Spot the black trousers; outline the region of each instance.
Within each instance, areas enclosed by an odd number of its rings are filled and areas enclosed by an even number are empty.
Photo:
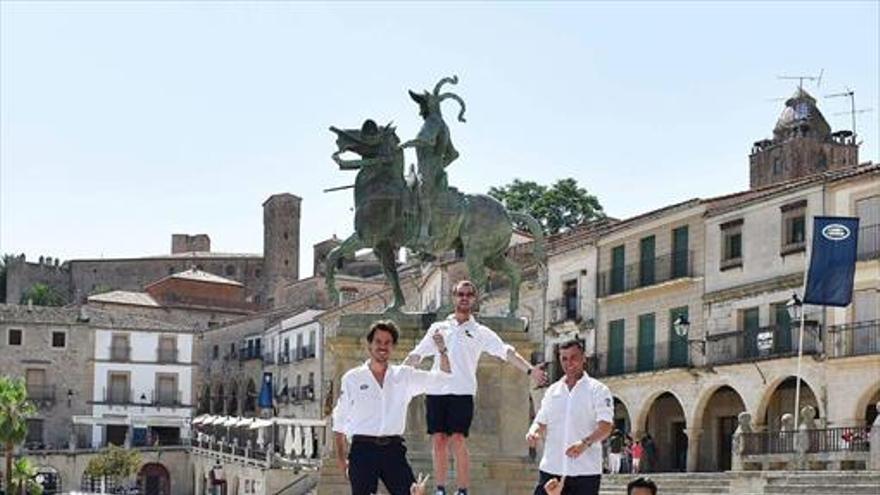
[[[405,456],[407,449],[402,441],[381,445],[375,443],[355,440],[352,444],[349,453],[349,477],[352,495],[371,495],[378,492],[378,481],[381,480],[391,495],[410,495],[410,488],[415,479],[413,472]]]
[[[580,476],[572,476],[566,477],[565,484],[561,495],[598,495],[600,487],[601,475]],[[539,482],[534,492],[534,495],[548,495],[543,487],[546,482],[553,478],[559,479],[561,476],[540,471]]]

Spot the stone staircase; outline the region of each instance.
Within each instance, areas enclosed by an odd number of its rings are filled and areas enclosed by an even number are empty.
[[[657,483],[660,495],[880,495],[880,471],[769,471],[763,472],[688,473],[657,473],[645,474]],[[476,495],[532,495],[537,478],[537,470],[533,463],[517,459],[500,458],[472,460],[472,485],[469,493]],[[348,484],[334,466],[326,466],[321,473],[321,489],[319,495],[341,495],[349,493]],[[625,495],[627,483],[638,476],[629,474],[603,475],[600,495]],[[431,473],[431,458],[424,455],[414,455],[410,460],[415,472]],[[382,489],[380,483],[380,494],[388,494]],[[450,480],[454,480],[454,473],[450,473]],[[433,488],[433,478],[429,484]]]
[[[510,495],[529,494],[533,492],[538,475],[536,464],[525,459],[500,456],[490,458],[471,457],[471,486],[469,492],[481,495]],[[323,495],[336,495],[349,493],[348,483],[332,461],[327,460],[321,470],[318,494]],[[415,474],[422,473],[429,474],[433,472],[430,454],[412,453],[408,458]],[[455,474],[453,465],[449,475],[450,485],[454,484]],[[387,494],[380,482],[379,494]],[[434,480],[432,476],[428,486],[434,487]]]
[[[658,494],[666,494],[713,495],[718,494],[747,495],[880,495],[880,471],[768,471],[763,472],[687,473],[653,473],[647,475],[658,484]],[[604,475],[599,495],[625,495],[627,483],[639,475]]]

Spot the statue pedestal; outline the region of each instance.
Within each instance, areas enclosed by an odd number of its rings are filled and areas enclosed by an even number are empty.
[[[472,492],[483,494],[527,493],[532,491],[537,480],[537,465],[529,460],[525,435],[529,425],[530,393],[530,381],[524,373],[496,358],[486,355],[481,358],[478,370],[478,391],[475,397],[475,412],[468,442],[471,455]],[[352,314],[342,316],[336,336],[327,338],[325,345],[326,361],[331,367],[325,371],[325,376],[333,378],[334,404],[338,393],[340,377],[348,370],[363,363],[368,357],[365,345],[365,336],[368,328],[375,320],[386,318],[381,314]],[[432,473],[431,442],[427,432],[425,418],[425,401],[422,395],[414,399],[409,406],[405,436],[408,450],[408,456],[415,472]],[[422,338],[428,328],[437,318],[435,314],[429,313],[401,314],[392,318],[402,331],[392,361],[399,364]],[[515,347],[520,354],[527,357],[536,349],[536,344],[529,340],[522,320],[502,317],[486,317],[477,320],[498,333],[505,342]],[[331,452],[323,464],[319,486],[319,494],[348,493],[347,483],[338,471]],[[450,473],[449,484],[454,485],[454,474]]]

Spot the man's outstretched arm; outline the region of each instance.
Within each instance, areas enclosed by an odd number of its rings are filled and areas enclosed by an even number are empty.
[[[510,347],[507,352],[507,361],[523,372],[529,374],[536,385],[540,386],[546,384],[547,380],[547,375],[543,368],[539,366],[533,366],[514,349]]]

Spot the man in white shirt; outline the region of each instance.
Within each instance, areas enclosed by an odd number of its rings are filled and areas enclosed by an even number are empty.
[[[450,443],[456,463],[456,481],[458,485],[457,495],[467,495],[469,483],[469,454],[466,441],[474,412],[474,396],[478,387],[476,377],[480,355],[485,352],[508,362],[532,377],[536,383],[543,384],[547,378],[543,369],[533,366],[500,338],[494,331],[476,322],[471,312],[477,297],[477,290],[473,283],[463,279],[454,286],[453,293],[455,312],[445,320],[434,323],[428,330],[425,336],[405,360],[405,364],[416,365],[426,357],[434,355],[434,370],[438,368],[440,361],[436,355],[436,348],[432,344],[433,336],[440,332],[449,348],[449,358],[452,364],[452,380],[437,382],[428,390],[426,400],[426,412],[428,432],[432,436],[434,473],[437,485],[437,494],[445,495],[448,466],[448,448]]]
[[[534,495],[548,495],[544,485],[551,479],[563,477],[562,495],[598,495],[602,470],[602,441],[609,436],[613,428],[613,398],[607,386],[588,376],[585,370],[584,345],[576,339],[560,345],[560,362],[566,376],[548,387],[539,409],[526,437],[530,446],[535,447],[539,439],[544,438],[544,450],[540,465],[540,479]]]
[[[451,379],[451,369],[443,336],[438,333],[431,340],[439,357],[438,370],[428,372],[408,366],[390,365],[389,360],[399,337],[399,331],[393,322],[386,320],[372,324],[367,337],[370,359],[362,365],[348,371],[342,376],[340,396],[332,414],[337,464],[350,480],[352,495],[370,495],[376,493],[380,478],[391,495],[409,495],[416,480],[405,456],[406,452],[403,437],[408,406],[412,398]],[[347,438],[351,438],[351,449],[348,451]]]

